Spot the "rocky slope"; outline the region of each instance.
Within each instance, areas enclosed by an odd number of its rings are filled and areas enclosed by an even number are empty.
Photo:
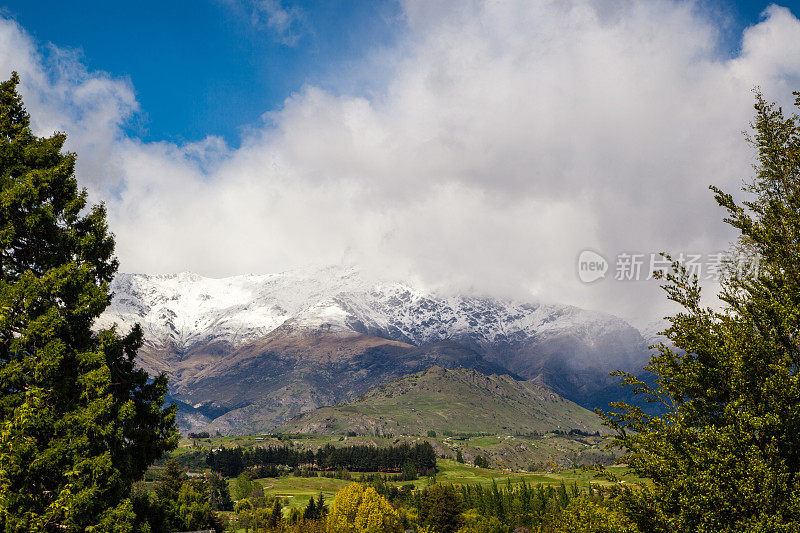
[[[357,397],[378,384],[437,364],[448,368],[469,367],[488,373],[506,373],[522,379],[539,378],[557,393],[586,407],[595,406],[600,392],[604,402],[614,384],[607,372],[615,368],[640,369],[647,356],[646,343],[638,331],[619,318],[566,306],[437,293],[403,283],[367,280],[353,268],[334,267],[273,274],[211,279],[188,273],[160,276],[121,274],[113,282],[114,300],[96,326],[128,329],[136,322],[142,325],[146,341],[138,360],[150,372],[167,372],[171,378],[171,399],[177,402],[183,429],[207,425],[228,432],[258,431],[273,428],[296,414]]]
[[[424,435],[428,431],[462,433],[477,433],[482,432],[516,434],[542,433],[556,429],[564,431],[577,430],[587,433],[601,432],[603,428],[595,414],[556,394],[539,380],[520,381],[508,375],[484,374],[472,369],[447,369],[440,366],[433,366],[426,370],[400,378],[378,386],[352,402],[322,408],[293,418],[280,429],[285,432],[299,433],[342,434],[352,432],[361,435]]]

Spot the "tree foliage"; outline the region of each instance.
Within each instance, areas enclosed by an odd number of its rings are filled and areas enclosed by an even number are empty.
[[[420,501],[419,518],[421,523],[430,527],[435,531],[443,533],[452,533],[459,529],[461,522],[461,503],[452,485],[435,484],[431,487],[423,490]]]
[[[134,358],[143,338],[139,328],[120,338],[113,329],[94,333],[91,325],[110,302],[109,284],[118,266],[113,254],[114,240],[107,227],[103,205],[87,206],[87,192],[79,188],[74,173],[76,154],[62,152],[66,137],[62,132],[42,139],[34,135],[17,89],[18,76],[0,84],[0,531],[127,531],[133,522],[133,508],[129,496],[132,484],[156,458],[175,445],[174,410],[162,408],[166,385],[165,375],[150,381],[146,373],[134,367]]]
[[[474,460],[473,463],[475,467],[484,468],[489,468],[489,465],[488,460],[483,457],[479,455],[477,455]]]
[[[390,504],[371,487],[365,487],[357,483],[352,484],[338,492],[330,508],[327,519],[328,531],[332,533],[366,533],[397,532],[402,531],[399,514]]]
[[[296,467],[303,465],[322,470],[348,469],[352,471],[367,472],[404,471],[410,479],[415,479],[418,473],[426,473],[436,469],[436,454],[430,443],[424,442],[411,445],[405,443],[395,446],[377,447],[365,445],[357,445],[336,447],[330,444],[320,447],[316,452],[309,450],[302,451],[285,446],[273,446],[244,449],[240,447],[226,448],[209,452],[206,462],[212,469],[228,477],[238,476],[247,469],[253,467],[278,466]]]
[[[255,486],[250,476],[246,473],[241,473],[236,479],[234,486],[234,492],[233,497],[237,500],[248,498],[253,491]]]
[[[552,518],[547,528],[551,531],[556,531],[560,533],[638,533],[638,530],[631,520],[622,514],[619,509],[612,505],[599,503],[586,498],[575,498],[570,500],[568,505]]]
[[[213,473],[202,477],[189,478],[176,461],[169,461],[151,491],[142,483],[137,483],[132,494],[133,505],[136,516],[133,529],[137,533],[169,533],[175,531],[197,530],[213,528],[221,531],[224,525],[219,511],[232,510],[233,508],[226,481]]]
[[[662,403],[667,412],[662,416],[649,416],[640,409],[626,404],[613,404],[613,411],[602,415],[616,433],[616,442],[630,451],[628,462],[636,473],[653,480],[652,488],[628,497],[627,510],[642,530],[655,532],[800,531],[800,336],[800,119],[795,115],[788,116],[758,95],[755,104],[754,134],[749,139],[759,154],[754,177],[745,188],[753,198],[741,204],[731,195],[713,187],[716,200],[727,212],[725,221],[741,234],[721,285],[722,310],[702,306],[698,280],[677,262],[664,283],[669,298],[681,305],[683,310],[671,318],[666,334],[674,346],[661,345],[647,368],[657,376],[657,385],[652,388],[627,374],[626,381],[651,400]]]

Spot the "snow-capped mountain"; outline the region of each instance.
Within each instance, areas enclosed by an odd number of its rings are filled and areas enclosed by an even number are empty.
[[[141,324],[148,344],[172,343],[182,349],[220,339],[237,346],[265,335],[297,314],[346,290],[356,290],[362,283],[355,270],[330,268],[326,269],[291,272],[269,275],[247,275],[218,279],[203,277],[193,273],[169,275],[118,274],[111,286],[114,296],[111,304],[97,322],[97,327],[107,327],[114,323],[127,330],[136,322]]]
[[[177,349],[187,350],[199,344],[220,340],[238,346],[264,336],[284,324],[303,329],[336,328],[371,334],[420,346],[453,339],[468,340],[483,346],[501,342],[512,342],[568,332],[587,341],[614,330],[628,330],[631,326],[617,317],[568,306],[454,295],[437,295],[404,283],[366,282],[354,268],[331,268],[288,272],[270,275],[246,275],[220,279],[206,278],[193,273],[167,275],[119,274],[112,285],[114,296],[112,303],[97,323],[98,327],[107,327],[115,323],[125,331],[135,323],[141,324],[148,344],[172,343]]]
[[[138,360],[149,371],[167,371],[171,376],[172,395],[206,414],[192,413],[196,424],[213,421],[228,430],[266,428],[297,412],[352,397],[381,382],[435,363],[509,372],[527,379],[542,376],[557,392],[584,405],[591,404],[592,392],[609,386],[608,370],[619,367],[634,369],[644,363],[646,343],[636,330],[620,318],[569,306],[516,301],[466,295],[441,294],[407,283],[367,280],[355,268],[331,267],[262,275],[247,275],[214,280],[193,274],[161,275],[119,274],[112,285],[114,300],[97,324],[100,329],[116,324],[122,332],[140,322],[146,339]]]

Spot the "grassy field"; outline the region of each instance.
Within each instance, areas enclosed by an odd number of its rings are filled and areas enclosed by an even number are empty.
[[[590,484],[610,485],[614,482],[598,476],[596,472],[579,469],[571,469],[555,472],[511,472],[503,470],[478,468],[448,460],[441,460],[436,463],[439,471],[436,477],[436,482],[458,484],[483,484],[490,485],[493,481],[499,484],[505,484],[509,480],[512,484],[524,481],[530,484],[558,485],[562,482],[569,485],[575,482],[581,487],[586,487]],[[611,472],[625,483],[638,484],[642,481],[628,472],[626,467],[607,467]]]
[[[305,478],[289,476],[277,478],[265,478],[257,480],[264,490],[265,495],[279,496],[287,499],[287,503],[292,507],[305,507],[310,499],[322,493],[327,501],[331,501],[337,492],[351,483],[351,481],[319,477],[313,478]]]
[[[472,446],[486,448],[493,447],[499,445],[504,440],[499,437],[495,436],[484,436],[482,437],[476,437],[468,439],[468,443]]]
[[[439,471],[434,479],[438,483],[447,483],[457,485],[465,485],[481,484],[488,486],[494,482],[504,487],[509,481],[512,485],[524,481],[530,484],[558,485],[563,482],[568,485],[576,482],[580,488],[587,488],[590,484],[608,486],[614,483],[598,476],[596,472],[573,469],[550,473],[524,472],[509,472],[504,470],[479,468],[449,460],[439,460],[437,466]],[[264,478],[257,480],[266,495],[285,497],[291,507],[305,507],[309,499],[323,493],[328,501],[341,489],[360,478],[360,474],[354,473],[351,481],[319,477],[307,478],[288,476],[277,478]],[[639,484],[643,481],[628,473],[625,467],[608,467],[624,484]],[[416,481],[392,482],[398,486],[412,483],[416,489],[423,489],[433,481],[427,478],[422,478]]]

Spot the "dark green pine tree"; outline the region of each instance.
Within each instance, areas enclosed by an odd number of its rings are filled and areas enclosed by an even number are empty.
[[[462,510],[460,501],[456,492],[452,485],[435,484],[423,496],[422,506],[420,509],[420,518],[435,531],[446,533],[451,533],[457,531],[461,524],[461,514]]]
[[[213,509],[217,511],[233,511],[233,501],[232,501],[227,480],[218,474],[213,472],[206,477],[209,485],[210,498]]]
[[[282,510],[283,506],[280,498],[276,498],[274,502],[273,507],[269,516],[268,523],[268,528],[277,528],[281,524],[283,516]]]
[[[800,532],[800,117],[787,115],[757,95],[751,141],[759,154],[754,178],[745,189],[753,199],[740,205],[732,196],[712,187],[717,201],[727,212],[726,220],[740,235],[721,285],[722,309],[703,307],[697,279],[676,263],[665,285],[669,297],[684,309],[672,318],[666,334],[675,347],[662,346],[649,364],[659,383],[653,388],[629,375],[627,381],[666,409],[664,416],[649,416],[640,409],[624,404],[613,405],[614,412],[603,414],[607,424],[617,431],[617,442],[631,452],[628,462],[635,473],[651,479],[653,484],[626,497],[627,510],[643,532]],[[800,108],[800,93],[795,104]]]
[[[316,520],[319,516],[316,507],[316,502],[314,498],[310,498],[308,503],[303,513],[303,518],[307,520]]]
[[[37,138],[30,129],[29,117],[16,90],[19,80],[16,74],[0,85],[0,532],[60,531],[129,531],[134,517],[129,497],[133,480],[140,479],[151,462],[176,445],[174,409],[162,407],[167,382],[164,375],[152,380],[133,363],[143,335],[138,327],[122,338],[113,330],[92,332],[93,322],[110,303],[109,283],[117,270],[113,236],[108,231],[104,206],[87,206],[86,192],[79,188],[74,174],[75,154],[62,152],[66,136],[59,132],[48,138]]]
[[[319,493],[316,504],[316,512],[319,518],[324,517],[327,513],[328,509],[324,499],[324,495],[321,493]]]

